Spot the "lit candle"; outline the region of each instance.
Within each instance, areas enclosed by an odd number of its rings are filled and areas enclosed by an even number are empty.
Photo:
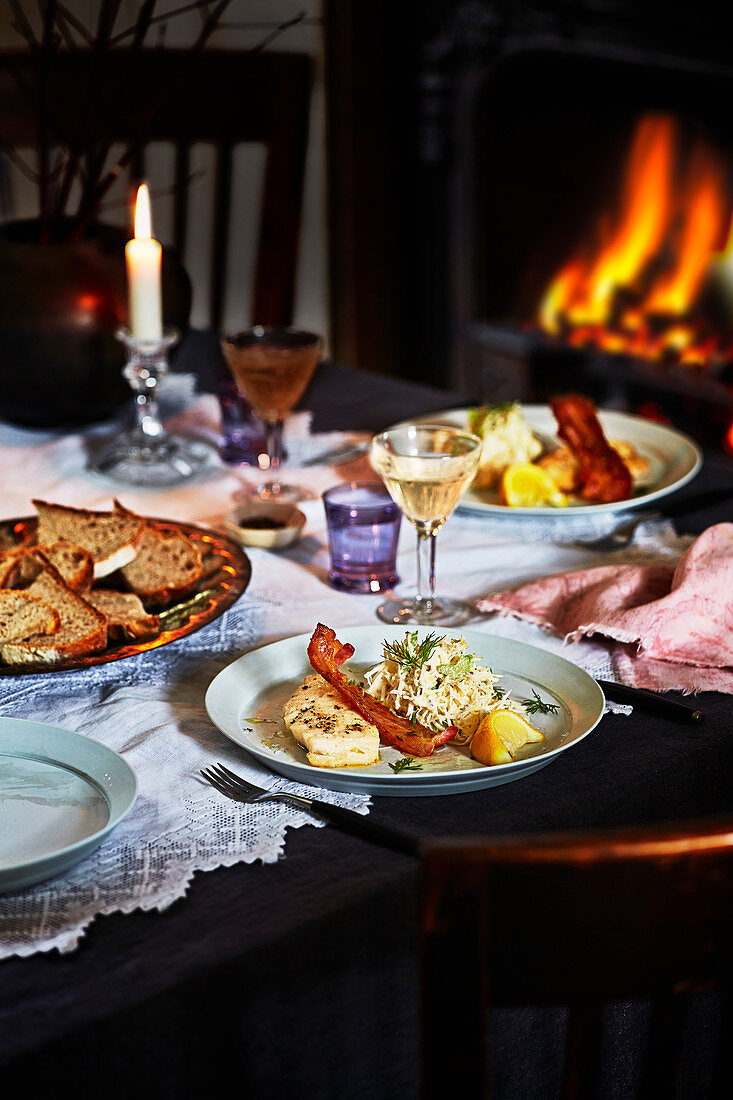
[[[138,189],[135,211],[134,239],[127,242],[125,251],[128,280],[129,312],[129,327],[133,336],[141,340],[158,340],[162,335],[161,278],[161,263],[162,245],[152,238],[150,203],[147,185],[143,184]]]

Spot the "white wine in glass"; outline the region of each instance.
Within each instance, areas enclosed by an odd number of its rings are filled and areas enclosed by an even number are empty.
[[[389,599],[376,611],[380,618],[389,623],[428,624],[451,626],[460,625],[475,615],[475,607],[462,601],[435,596],[435,554],[437,533],[458,504],[460,497],[476,473],[481,452],[481,440],[470,433],[446,426],[414,424],[392,429],[373,437],[371,449],[371,464],[383,479],[390,494],[417,531],[417,597],[409,600]]]

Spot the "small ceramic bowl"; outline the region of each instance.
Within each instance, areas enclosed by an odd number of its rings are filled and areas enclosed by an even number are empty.
[[[291,545],[300,537],[306,521],[305,515],[292,503],[253,500],[252,502],[238,506],[225,517],[224,526],[241,545],[266,549],[279,549]]]

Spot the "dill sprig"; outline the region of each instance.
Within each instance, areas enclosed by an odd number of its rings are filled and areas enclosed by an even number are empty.
[[[529,714],[539,713],[546,714],[555,714],[559,709],[559,705],[543,701],[536,690],[533,689],[533,699],[526,699],[521,701],[522,705]]]
[[[385,642],[383,648],[384,657],[393,661],[405,669],[421,669],[428,660],[434,651],[444,640],[444,636],[437,636],[433,631],[424,638],[422,642],[418,642],[418,631],[407,634],[404,641],[398,641],[391,643]]]
[[[403,756],[400,760],[388,763],[393,772],[398,773],[407,770],[422,770],[422,765],[413,757]]]

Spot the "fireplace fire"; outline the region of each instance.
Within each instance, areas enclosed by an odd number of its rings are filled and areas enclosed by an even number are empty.
[[[436,379],[449,361],[451,386],[472,402],[543,401],[563,390],[582,390],[601,406],[665,418],[712,450],[733,452],[733,132],[729,108],[733,68],[727,37],[703,5],[687,5],[679,20],[660,19],[658,5],[631,3],[520,4],[518,0],[444,0],[424,50],[420,84],[422,188],[419,264],[412,262],[422,377]]]
[[[544,332],[577,347],[586,347],[696,368],[718,366],[733,359],[733,345],[730,320],[733,315],[733,259],[730,238],[731,207],[726,168],[718,152],[701,138],[686,142],[676,119],[670,115],[645,114],[636,125],[616,199],[611,208],[603,210],[581,246],[554,274],[540,302],[536,321]]]

